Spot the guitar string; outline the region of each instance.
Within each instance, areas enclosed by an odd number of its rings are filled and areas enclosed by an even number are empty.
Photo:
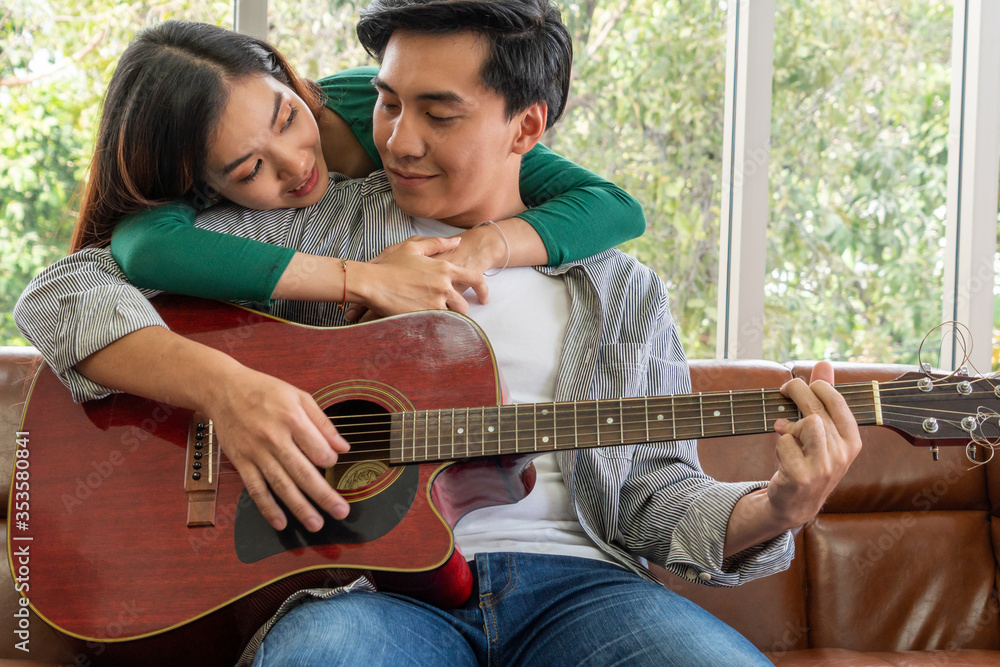
[[[668,406],[655,404],[672,401],[671,416],[664,420],[677,421],[719,418],[724,415],[707,416],[707,412],[713,408],[732,408],[734,412],[749,406],[754,410],[760,409],[762,400],[777,402],[777,407],[771,407],[767,412],[782,412],[781,407],[792,407],[794,411],[790,416],[798,415],[794,402],[773,390],[764,390],[772,392],[771,396],[740,396],[733,400],[716,401],[709,398],[698,399],[696,395],[630,398],[619,401],[615,399],[604,399],[631,410],[646,410],[647,406],[654,411]],[[522,417],[529,420],[532,416],[532,405],[535,414],[541,409],[551,409],[554,415],[559,415],[559,407],[563,408],[563,415],[589,416],[595,414],[618,412],[616,407],[602,407],[593,401],[520,404],[519,409],[528,413]],[[356,427],[377,426],[383,424],[385,419],[393,414],[441,415],[466,411],[470,414],[488,414],[492,411],[497,411],[496,418],[513,416],[499,412],[514,413],[514,405],[493,405],[431,409],[393,413],[381,413],[382,419],[368,422],[354,422],[350,425]],[[331,417],[331,421],[340,420],[344,421],[377,416],[370,413],[362,413],[351,415],[338,415]],[[993,392],[974,392],[957,397],[962,400],[973,400],[981,396],[993,395]],[[937,403],[943,400],[939,395],[921,394],[914,398]],[[872,395],[870,391],[845,393],[845,399],[860,396],[871,399]],[[908,406],[897,406],[882,400],[880,406],[884,412],[887,408]],[[855,407],[852,412],[868,407],[863,404]],[[712,393],[713,397],[723,398],[727,395]],[[955,415],[966,414],[958,411],[950,411]],[[891,390],[882,393],[891,394]],[[930,407],[922,410],[931,411]]]
[[[527,448],[520,450],[507,451],[502,449],[491,451],[487,445],[485,453],[471,451],[476,445],[466,445],[466,453],[451,451],[449,456],[434,457],[426,455],[434,446],[418,445],[417,450],[425,455],[411,461],[391,461],[393,448],[367,448],[345,452],[338,455],[338,464],[379,463],[392,466],[435,461],[448,461],[462,459],[493,456],[537,453],[541,454],[560,450],[596,448],[602,446],[627,446],[628,443],[600,445],[597,440],[576,443],[573,447],[548,448],[536,450]],[[352,446],[359,446],[374,443],[384,443],[385,439],[380,438],[373,440],[352,440]],[[227,458],[219,473],[238,473]],[[687,437],[679,436],[678,440],[697,439],[697,433]],[[442,445],[442,454],[448,453],[449,445]],[[911,423],[918,424],[920,419]],[[733,436],[740,436],[739,432]]]
[[[703,411],[695,409],[694,416],[689,416],[682,410],[674,410],[674,416],[669,420],[672,438],[675,425],[677,432],[676,439],[696,437],[704,432],[699,429],[689,432],[684,432],[695,422],[702,425],[706,418],[710,421],[711,417],[706,417]],[[485,415],[492,410],[497,410],[502,406],[479,406],[479,407],[430,410],[411,414],[423,414],[427,416],[437,415],[438,419],[449,412],[455,414],[466,410],[468,417],[480,412]],[[358,444],[364,444],[383,441],[381,437],[373,440],[364,440],[359,436],[380,436],[390,435],[399,428],[391,428],[387,430],[368,430],[357,434],[353,441]],[[714,418],[721,418],[737,427],[741,428],[749,424],[753,425],[753,432],[761,432],[757,427],[761,419],[755,416],[747,420],[733,420],[736,414],[728,416],[721,415]],[[899,412],[894,410],[918,409],[905,406],[899,406],[882,402],[882,413],[902,417],[911,416],[904,412]],[[645,416],[636,421],[630,421],[626,418],[611,426],[610,429],[631,428],[638,426],[644,426],[648,420]],[[935,413],[939,415],[967,415],[965,413],[925,407],[920,409],[924,415]],[[582,414],[586,417],[595,412],[599,413],[599,409],[591,408],[582,408],[577,407],[572,413],[563,413],[568,420],[570,414],[577,418]],[[384,426],[387,418],[392,419],[387,412],[380,421],[356,423],[349,425],[356,428],[367,426]],[[532,414],[522,416],[525,420],[524,431],[534,432],[537,426],[534,422],[537,418],[532,419]],[[857,417],[874,416],[874,409],[863,406],[854,410]],[[503,435],[519,438],[522,431],[520,427],[508,430],[504,429],[503,434],[498,433],[496,437]],[[632,403],[641,401],[641,405],[629,406],[633,409],[641,409],[645,412],[645,399],[632,399]],[[753,405],[755,409],[759,406],[760,398],[745,400],[744,402]],[[564,430],[570,427],[553,422],[552,428]],[[338,416],[330,419],[331,421],[349,419],[350,417]],[[502,420],[502,416],[497,413],[496,417],[498,426]],[[909,422],[915,424],[920,423],[920,418]],[[737,403],[732,402],[734,409],[738,409]],[[734,435],[738,435],[738,429],[734,427]],[[426,430],[427,419],[425,418],[423,426]],[[369,417],[372,415],[357,415],[357,417]],[[557,409],[552,418],[559,416]],[[487,435],[484,439],[491,440],[492,436]],[[975,394],[970,394],[966,398],[975,397]],[[928,399],[934,398],[936,403],[936,397],[927,396]],[[531,425],[527,424],[527,420],[532,420]],[[771,421],[766,413],[764,417]],[[573,403],[566,403],[568,407]],[[489,415],[492,420],[494,415]],[[542,405],[552,405],[550,404],[538,404]]]
[[[535,426],[526,424],[523,429],[519,426],[508,430],[503,429],[495,435],[478,432],[463,434],[461,438],[465,443],[454,443],[467,450],[473,449],[485,443],[488,448],[496,446],[509,449],[512,438],[516,443],[524,433],[536,434]],[[386,430],[372,430],[354,434],[351,439],[352,445],[382,444],[394,435],[400,435],[402,431],[399,427]],[[665,432],[656,440],[693,439],[712,433],[709,429],[688,431],[692,424],[679,425],[675,436],[672,427],[659,426],[659,430],[670,429],[669,437]],[[898,417],[897,423],[922,424],[924,419],[907,411],[907,406],[882,405],[883,416]],[[577,433],[567,436],[565,432],[573,427],[548,424],[557,437],[575,439],[576,443],[573,447],[586,448],[592,446],[600,446],[599,441],[589,434],[582,438]],[[753,433],[767,432],[759,428],[760,419],[731,421],[734,426],[730,431],[735,436]],[[436,447],[445,451],[455,449],[451,443],[427,443],[417,431],[415,449],[422,451],[429,451]],[[635,421],[622,420],[617,426],[633,433],[644,428],[646,419]],[[860,418],[874,418],[875,410],[857,411],[856,416]],[[964,415],[960,413],[928,408],[925,413]],[[387,453],[392,449],[366,449],[360,454]],[[525,450],[534,449],[534,438],[525,438]],[[436,423],[418,425],[426,431],[426,427],[435,428]],[[749,432],[739,432],[743,428],[752,428]],[[540,445],[543,449],[548,450],[547,445]],[[514,453],[522,448],[515,446]],[[502,437],[506,442],[500,443]]]
[[[367,448],[343,453],[338,456],[338,462],[346,464],[369,463],[381,463],[389,465],[397,465],[393,461],[386,462],[386,458],[391,458],[393,448]],[[409,462],[399,462],[399,464],[454,460],[482,456],[495,456],[499,455],[535,453],[534,449],[508,451],[500,450],[481,453],[468,451],[464,454],[451,450],[451,456],[434,457],[426,456],[426,452],[431,448],[421,445],[417,448],[424,451],[425,457]],[[602,446],[596,440],[577,443],[572,449],[584,449]],[[220,468],[220,473],[238,473],[228,458],[224,463],[224,468]],[[368,441],[352,440],[352,446],[357,446],[373,443],[385,443],[382,438]],[[697,439],[697,433],[686,437],[680,435],[677,439]],[[554,449],[541,449],[536,453],[544,453],[550,451],[559,451]],[[987,441],[979,443],[991,447],[991,442]],[[916,420],[909,423],[918,424],[921,420]],[[614,445],[602,445],[605,446],[625,446],[624,444]],[[444,451],[451,446],[443,446]],[[738,437],[741,433],[734,433]],[[571,449],[568,447],[560,449]]]
[[[764,389],[760,390],[736,390],[740,393],[718,392],[709,392],[698,394],[688,394],[672,396],[634,397],[620,399],[622,405],[638,403],[644,405],[649,401],[673,401],[682,403],[681,410],[689,406],[699,415],[704,413],[703,407],[735,406],[744,405],[759,406],[763,396],[766,400],[779,400],[782,405],[793,406],[795,402],[781,394],[778,389]],[[618,399],[601,399],[597,401],[561,401],[530,404],[520,404],[523,411],[535,405],[537,409],[543,406],[586,406],[581,409],[601,410],[600,403],[604,401],[619,403]],[[858,397],[873,397],[871,383],[839,385],[840,392],[845,398]],[[513,405],[491,405],[419,410],[415,412],[429,413],[453,410],[483,410],[502,409],[513,410]],[[880,395],[902,391],[913,392],[913,383],[908,381],[905,387],[893,387],[893,382],[879,383]],[[992,394],[997,397],[994,391],[957,394],[953,397],[965,400],[978,395]],[[939,401],[944,399],[938,394],[933,395],[929,394],[913,394],[917,398],[925,398]],[[351,419],[370,416],[370,414],[361,413],[353,415],[336,415],[337,419]],[[697,407],[682,404],[699,402]],[[853,389],[846,392],[842,387]],[[976,381],[987,381],[983,378]],[[959,383],[952,383],[955,387]],[[413,410],[406,413],[413,414]]]
[[[391,455],[392,448],[365,448],[360,451],[350,451],[339,455],[342,462],[353,463],[382,460],[377,458],[358,458],[364,456],[370,456],[382,454]],[[451,449],[451,455],[438,458],[427,456],[425,460],[451,460],[457,458],[467,458],[474,457],[477,453],[467,453],[463,456],[456,453],[451,445],[446,444],[441,446],[442,452]],[[502,448],[496,451],[492,450],[493,444],[489,442],[486,446],[487,452],[479,455],[489,456],[506,454],[531,453],[534,449],[506,451]],[[577,438],[577,442],[572,448],[588,448],[601,446],[598,440]],[[358,446],[375,443],[379,444],[387,442],[385,438],[378,438],[367,440],[352,438],[352,446]],[[698,433],[678,434],[677,440],[697,439]],[[417,449],[426,453],[431,450],[434,445],[418,444]],[[472,444],[463,445],[467,452],[472,448],[476,448],[476,444],[484,445],[477,440]],[[557,451],[544,445],[540,451]],[[358,435],[379,435],[378,431]],[[384,434],[391,434],[392,430],[380,432]],[[603,446],[621,446],[621,443],[617,445],[612,444]],[[674,438],[663,438],[665,442]],[[561,447],[557,449],[570,449],[570,447]],[[921,422],[917,420],[910,423],[916,424]],[[762,432],[758,429],[752,432]],[[742,434],[733,433],[737,436]]]
[[[736,405],[742,399],[743,404],[751,404],[757,407],[761,401],[761,397],[769,394],[773,397],[780,396],[782,400],[788,400],[775,389],[764,389],[762,390],[739,390],[739,393],[719,392],[713,392],[696,395],[689,395],[682,397],[692,401],[698,396],[703,405],[707,398],[711,408],[713,403]],[[358,459],[359,456],[370,456],[384,453],[391,454],[392,448],[378,449],[366,449],[362,451],[348,452],[340,455],[340,459],[346,463],[355,463],[367,461],[380,461],[380,459]],[[840,385],[838,388],[845,397],[871,394],[871,383],[858,383],[856,384]],[[909,380],[880,383],[880,393],[905,390],[912,391],[913,383]],[[905,412],[896,412],[892,409],[907,409],[908,405],[898,406],[882,402],[883,415],[887,413],[894,415],[908,417],[913,416]],[[385,442],[385,438],[377,438],[373,440],[362,440],[358,438],[352,438],[352,445],[360,445]],[[488,409],[496,409],[509,406],[481,406],[472,408],[455,408],[454,410],[484,411]],[[858,409],[854,410],[855,415],[860,418],[875,415],[874,408],[864,410]],[[978,395],[995,395],[995,391],[989,392],[974,392],[970,394],[961,394],[958,398],[967,399],[972,398]],[[395,429],[391,429],[387,431],[367,431],[358,435],[370,436],[375,435],[392,434]],[[634,422],[621,421],[618,425],[619,428],[641,424],[645,426],[647,419]],[[574,447],[587,448],[594,446],[599,446],[596,440],[580,442]],[[632,403],[641,403],[644,409],[648,398],[638,397],[622,400]],[[958,411],[936,410],[926,408],[922,410],[946,414],[962,415],[967,414]],[[689,434],[677,433],[676,439],[690,439],[698,437],[698,432]],[[742,426],[746,423],[754,424],[754,432],[762,432],[756,427],[760,420],[756,418],[745,422],[741,420],[738,425]],[[698,415],[694,417],[680,417],[681,420],[697,420],[701,422],[704,416],[702,411],[698,411]],[[451,408],[437,410],[423,411],[428,414],[435,412],[440,413],[451,411]],[[985,381],[992,386],[986,378],[971,379],[969,382],[978,383]],[[521,433],[519,429],[506,432],[512,435]],[[940,400],[940,396],[932,396],[928,394],[926,398]],[[918,418],[907,423],[917,424],[922,421]],[[425,452],[429,449],[428,445],[419,445]],[[722,401],[713,401],[714,398],[729,399]],[[850,391],[850,387],[856,387],[858,390]],[[895,387],[891,385],[905,385],[905,387]],[[668,400],[671,397],[656,397]],[[529,429],[534,433],[534,424]],[[360,417],[367,417],[371,415],[356,415]],[[498,441],[502,434],[498,433],[497,437]],[[441,445],[447,449],[451,445]],[[336,419],[344,419],[348,417],[338,417]],[[499,449],[497,453],[506,453]],[[572,401],[564,404],[573,405]],[[918,394],[916,398],[924,398]],[[561,428],[554,424],[553,428]],[[733,435],[741,435],[734,431]],[[379,426],[385,423],[381,420]],[[489,436],[486,440],[493,440]],[[516,449],[513,453],[519,453]],[[225,472],[237,472],[233,470]],[[555,403],[556,407],[561,404]]]

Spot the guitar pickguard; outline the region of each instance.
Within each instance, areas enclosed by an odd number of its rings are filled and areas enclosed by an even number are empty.
[[[419,466],[404,466],[399,477],[377,494],[351,503],[350,513],[344,520],[338,521],[317,507],[324,520],[321,530],[314,533],[307,530],[279,500],[279,504],[289,521],[288,526],[280,532],[271,527],[244,489],[239,501],[234,528],[234,545],[238,558],[244,563],[253,563],[274,555],[308,547],[371,542],[384,536],[400,522],[412,505],[419,486]]]

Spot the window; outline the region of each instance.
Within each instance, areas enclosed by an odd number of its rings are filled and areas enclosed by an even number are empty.
[[[639,0],[632,2],[565,3],[564,17],[575,37],[575,72],[567,114],[549,133],[545,140],[554,150],[620,185],[642,203],[647,219],[647,234],[622,246],[661,275],[670,289],[671,307],[689,357],[713,356],[715,345],[719,214],[721,192],[727,11],[714,3],[690,3],[677,0]],[[587,15],[583,7],[596,5],[592,15]]]
[[[646,208],[647,234],[622,246],[659,272],[671,290],[671,306],[689,357],[760,356],[777,360],[811,357],[913,363],[922,337],[942,321],[957,319],[971,327],[980,370],[1000,364],[1000,268],[995,246],[997,213],[1000,42],[987,29],[1000,23],[1000,4],[989,0],[866,0],[821,4],[795,0],[723,0],[693,4],[675,0],[559,0],[576,45],[575,76],[567,114],[544,138],[553,149],[630,191]],[[54,0],[15,0],[0,19],[0,109],[7,121],[0,133],[0,344],[23,344],[11,320],[12,305],[29,278],[64,253],[73,221],[71,198],[86,171],[104,88],[118,57],[137,28],[171,17],[241,26],[267,35],[308,78],[372,62],[357,44],[353,25],[365,0],[157,0],[140,4]],[[924,361],[939,363],[933,338],[924,347]],[[949,367],[962,361],[945,348],[939,365]],[[773,67],[770,90],[759,74]]]
[[[906,3],[860,0],[848,3],[779,3],[775,17],[774,78],[771,120],[770,213],[768,228],[764,357],[774,359],[818,358],[915,363],[922,338],[940,322],[943,282],[948,144],[952,9],[946,0],[918,0]],[[937,363],[937,341],[924,350],[924,359]]]

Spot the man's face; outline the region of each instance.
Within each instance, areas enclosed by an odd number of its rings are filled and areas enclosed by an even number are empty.
[[[521,153],[530,148],[522,148],[518,140],[523,113],[507,122],[503,98],[483,86],[479,75],[489,46],[484,38],[469,32],[439,37],[397,30],[389,41],[376,82],[379,95],[374,114],[374,138],[398,205],[408,215],[438,220],[466,228],[492,218],[508,217],[524,211],[517,188]]]

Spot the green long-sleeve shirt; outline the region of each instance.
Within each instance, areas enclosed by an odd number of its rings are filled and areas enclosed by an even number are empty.
[[[116,227],[111,244],[112,254],[133,285],[217,299],[268,302],[277,283],[296,250],[194,227],[195,208],[184,202],[176,202],[127,217]],[[620,188],[565,159],[539,144],[522,158],[520,185],[522,200],[530,208],[519,215],[537,231],[547,249],[550,266],[584,258],[642,234],[646,222],[640,204]],[[378,95],[370,80],[378,73],[375,67],[359,67],[318,81],[327,97],[327,106],[345,120],[370,158],[380,169],[382,164],[374,143],[372,113]]]

